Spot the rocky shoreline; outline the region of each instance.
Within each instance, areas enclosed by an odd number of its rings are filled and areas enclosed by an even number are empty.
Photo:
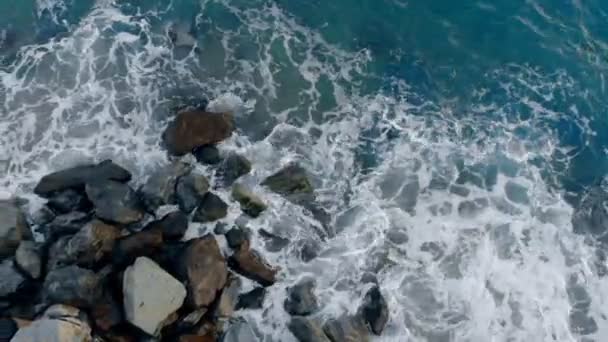
[[[43,177],[33,191],[48,202],[34,215],[26,215],[17,200],[0,201],[0,341],[150,341],[211,342],[261,341],[254,328],[237,313],[241,310],[261,310],[269,287],[281,280],[281,268],[268,264],[261,251],[251,248],[251,235],[256,234],[269,242],[268,250],[281,250],[291,242],[264,230],[254,231],[243,225],[228,227],[217,226],[213,233],[187,240],[184,236],[190,223],[212,223],[227,216],[228,204],[213,191],[218,188],[227,189],[246,217],[256,219],[267,209],[269,204],[237,180],[252,170],[251,162],[239,154],[222,155],[216,145],[232,135],[235,125],[231,114],[197,110],[178,113],[163,135],[164,145],[174,163],[156,171],[139,188],[132,188],[132,176],[127,170],[109,160],[58,171]],[[316,279],[305,277],[287,289],[284,310],[291,318],[286,328],[301,342],[330,341],[368,341],[372,335],[381,335],[389,319],[389,307],[373,277],[365,286],[367,290],[355,314],[327,318],[317,315],[322,305],[316,300]],[[262,181],[262,186],[309,211],[331,234],[329,214],[316,203],[314,190],[305,170],[293,162]],[[215,174],[203,175],[177,158],[191,152],[198,162],[208,165]],[[259,284],[247,293],[241,290],[242,277]],[[174,205],[177,209],[161,216],[157,214],[159,207]],[[43,236],[43,241],[34,241],[31,229]],[[302,260],[314,258],[317,251],[310,251]],[[229,246],[225,251],[220,246],[221,239]]]

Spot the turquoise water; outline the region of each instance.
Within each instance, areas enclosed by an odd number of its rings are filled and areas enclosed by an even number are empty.
[[[283,289],[305,273],[319,274],[320,295],[327,304],[318,315],[323,319],[356,309],[352,301],[364,290],[358,279],[367,270],[377,273],[392,309],[388,332],[377,341],[603,341],[608,335],[605,309],[608,287],[597,266],[604,263],[592,238],[572,233],[571,212],[585,190],[601,182],[608,168],[608,123],[605,73],[608,67],[608,3],[604,1],[510,0],[484,1],[320,0],[5,0],[0,3],[0,166],[0,191],[27,197],[36,179],[46,172],[85,161],[111,157],[135,173],[140,183],[152,169],[169,161],[160,146],[160,133],[176,106],[209,99],[211,109],[236,111],[240,133],[222,146],[247,155],[254,163],[254,173],[245,180],[253,186],[288,160],[298,160],[313,173],[321,200],[334,217],[335,236],[325,241],[315,235],[310,215],[256,187],[277,209],[249,225],[296,238],[288,252],[267,254],[285,270],[264,311],[242,313],[268,341],[292,341],[280,303]],[[317,240],[321,257],[307,264],[296,255],[299,241]],[[479,212],[465,213],[457,211],[464,201],[482,198],[488,205]],[[394,230],[407,232],[408,243],[398,244],[389,238]],[[431,242],[441,251],[439,258],[428,253]]]

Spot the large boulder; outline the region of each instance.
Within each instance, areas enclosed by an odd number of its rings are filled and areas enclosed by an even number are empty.
[[[318,303],[314,291],[316,284],[315,280],[312,278],[305,278],[287,289],[287,297],[284,303],[285,310],[291,315],[306,316],[314,312],[318,309]]]
[[[186,213],[190,213],[198,206],[209,189],[209,183],[206,177],[201,174],[194,172],[182,177],[178,181],[176,187],[176,195],[177,203],[181,211]]]
[[[224,140],[230,136],[235,128],[233,115],[229,113],[211,113],[203,111],[191,111],[178,114],[176,118],[168,125],[163,135],[163,139],[169,153],[180,156],[191,152],[195,149],[204,145],[215,144]]]
[[[296,338],[300,342],[331,342],[317,322],[307,318],[299,316],[294,316],[296,317],[292,317],[288,325],[288,328],[290,331]]]
[[[193,221],[196,222],[203,223],[210,222],[218,220],[227,216],[228,206],[220,197],[208,191],[203,197],[198,207],[193,216]]]
[[[183,237],[186,232],[188,228],[188,216],[180,211],[174,211],[163,216],[162,219],[154,221],[148,224],[144,230],[158,230],[162,232],[162,236],[164,240],[179,240]]]
[[[14,296],[25,284],[26,280],[14,267],[12,259],[5,259],[0,265],[0,298],[5,298]]]
[[[111,160],[107,160],[95,165],[83,165],[63,170],[44,176],[33,191],[39,196],[48,198],[57,192],[69,189],[75,189],[79,191],[84,190],[85,184],[92,181],[111,180],[124,183],[130,181],[131,175],[128,171],[115,164]]]
[[[112,262],[119,267],[123,267],[132,263],[139,257],[144,256],[151,257],[156,254],[161,250],[164,241],[162,231],[156,228],[146,229],[117,240],[112,253]]]
[[[136,260],[134,264],[125,270],[123,280],[124,307],[126,319],[132,324],[150,335],[155,336],[166,323],[167,319],[182,306],[187,293],[183,285],[151,260],[145,257],[141,257]]]
[[[31,241],[22,241],[19,246],[15,254],[15,265],[31,278],[36,279],[40,278],[42,271],[42,265],[41,250],[35,242]]]
[[[46,301],[52,303],[60,303],[70,305],[81,308],[89,308],[93,306],[102,295],[101,280],[97,274],[90,270],[71,265],[72,266],[61,267],[50,271],[45,278],[44,285],[43,294]]]
[[[88,267],[92,266],[107,256],[112,252],[115,242],[121,235],[120,229],[115,226],[108,224],[98,220],[93,220],[87,224],[67,241],[62,260],[66,264],[75,263],[81,266]]]
[[[150,175],[146,182],[139,190],[147,209],[152,212],[156,211],[160,206],[174,203],[175,199],[176,185],[178,179],[189,172],[192,168],[188,165],[180,162],[167,165],[156,170]]]
[[[362,318],[358,316],[343,316],[337,319],[329,319],[323,326],[323,330],[332,342],[369,342],[369,335],[368,330]]]
[[[188,292],[188,302],[191,307],[195,308],[208,307],[215,299],[226,284],[228,275],[228,271],[226,266],[226,262],[214,237],[210,235],[195,239],[189,241],[179,260],[178,266],[178,272],[185,281]]]
[[[26,222],[25,217],[14,201],[0,201],[0,259],[11,256],[13,255],[22,240],[31,238],[31,232]]]
[[[257,282],[263,286],[272,286],[276,281],[276,276],[278,272],[278,269],[270,266],[257,251],[250,249],[250,245],[249,241],[245,241],[240,247],[228,260],[228,264],[233,270],[247,278],[248,278]]]
[[[372,332],[377,335],[380,335],[384,329],[388,321],[389,317],[388,305],[377,285],[369,289],[364,298],[361,306],[359,310],[359,313],[367,324]]]
[[[14,342],[92,342],[91,328],[87,322],[86,316],[82,312],[75,308],[64,305],[54,305],[49,308],[41,318],[22,328],[17,332],[11,341]]]
[[[144,216],[144,208],[134,190],[127,185],[114,181],[106,180],[93,182],[86,185],[86,192],[89,198],[93,203],[95,207],[95,212],[96,216],[103,220],[123,224],[130,224],[140,221]]]
[[[259,216],[261,213],[267,209],[267,207],[262,200],[243,185],[237,183],[233,186],[232,191],[232,196],[240,205],[243,212],[248,215],[255,218]]]
[[[224,186],[229,186],[233,184],[237,179],[244,175],[248,173],[252,170],[251,162],[243,156],[235,153],[232,153],[224,159],[220,165],[216,173],[218,178],[220,179]]]

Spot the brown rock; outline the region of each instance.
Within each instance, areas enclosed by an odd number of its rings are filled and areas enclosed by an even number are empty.
[[[228,263],[231,268],[238,273],[248,278],[257,282],[263,286],[270,286],[276,282],[276,275],[280,269],[269,266],[259,253],[254,250],[250,249],[250,245],[249,241],[245,241],[240,247],[238,251],[236,252],[229,258]]]
[[[124,266],[132,263],[137,257],[144,256],[151,256],[160,250],[163,244],[163,235],[161,230],[156,228],[151,229],[147,229],[117,240],[112,255],[112,260],[115,265]]]
[[[204,336],[196,335],[184,335],[179,338],[179,342],[215,342],[216,340],[214,336],[212,335],[202,335]]]
[[[183,155],[191,152],[198,147],[209,144],[215,144],[229,137],[234,130],[233,116],[229,113],[211,113],[203,111],[191,111],[180,113],[168,126],[163,135],[164,141],[169,152],[174,155]]]
[[[110,225],[98,220],[94,220],[83,227],[81,230],[68,240],[64,255],[71,261],[73,261],[77,264],[83,266],[91,265],[100,260],[111,252],[114,246],[115,241],[120,237],[120,229],[112,225]]]
[[[114,298],[110,294],[106,293],[93,307],[91,311],[91,317],[98,329],[102,331],[108,331],[123,322],[123,317],[120,303]]]

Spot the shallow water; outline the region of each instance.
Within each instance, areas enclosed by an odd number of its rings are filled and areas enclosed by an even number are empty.
[[[235,110],[240,131],[221,147],[243,153],[253,162],[254,171],[243,180],[271,204],[269,212],[248,224],[254,230],[264,228],[293,240],[287,250],[264,255],[283,269],[281,282],[273,287],[263,310],[241,312],[267,341],[294,341],[284,325],[288,318],[282,307],[286,286],[309,274],[318,278],[322,318],[355,311],[366,287],[359,279],[367,272],[376,273],[392,312],[388,328],[377,341],[603,341],[608,335],[605,307],[608,296],[607,278],[601,277],[593,239],[572,233],[571,215],[583,191],[601,180],[607,168],[606,90],[604,75],[607,66],[608,8],[602,1],[506,1],[461,3],[450,1],[355,0],[332,2],[294,0],[160,0],[150,1],[10,0],[0,3],[0,133],[0,191],[29,198],[34,209],[39,202],[27,194],[44,173],[84,162],[111,158],[131,170],[139,183],[155,168],[168,162],[159,137],[176,106],[208,97],[211,110]],[[310,169],[322,203],[334,216],[329,234],[306,212],[257,185],[262,179],[293,159]],[[314,241],[320,255],[308,264],[300,259],[301,246]],[[194,236],[212,227],[193,227],[188,235]],[[264,250],[263,240],[254,234],[254,247]],[[235,220],[240,212],[235,205],[226,221]],[[169,28],[178,34],[174,43],[166,33]]]

